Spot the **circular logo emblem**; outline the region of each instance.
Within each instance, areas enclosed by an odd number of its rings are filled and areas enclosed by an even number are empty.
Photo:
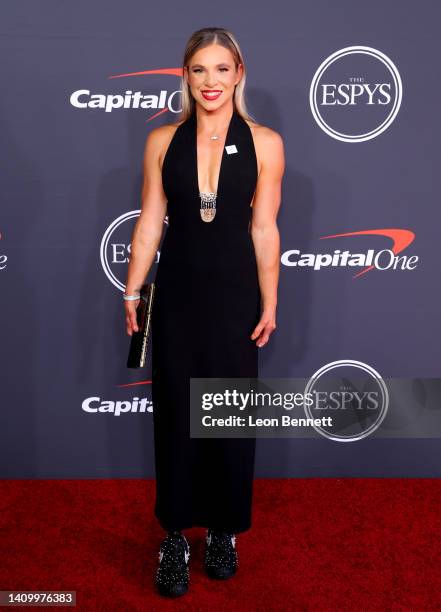
[[[113,221],[106,230],[103,236],[100,247],[100,257],[102,266],[106,275],[112,284],[123,292],[125,289],[125,283],[131,247],[130,241],[136,221],[142,210],[134,210],[123,214]],[[156,272],[156,265],[153,265],[148,275],[147,281],[150,282],[150,277],[153,278]],[[160,254],[159,250],[153,264],[158,264]],[[163,222],[168,226],[168,217],[166,217]]]
[[[342,442],[350,442],[359,440],[372,434],[380,425],[386,416],[389,404],[389,395],[387,387],[379,373],[370,366],[362,362],[354,360],[339,360],[327,364],[315,372],[308,382],[304,392],[312,395],[313,400],[311,404],[304,403],[306,416],[312,419],[329,417],[327,426],[319,426],[313,425],[317,432],[331,440]]]
[[[328,57],[318,68],[311,82],[309,97],[311,111],[316,122],[322,130],[335,139],[346,142],[362,142],[374,138],[386,130],[397,116],[402,101],[402,83],[397,67],[385,54],[373,48],[364,46],[350,46],[337,51]]]

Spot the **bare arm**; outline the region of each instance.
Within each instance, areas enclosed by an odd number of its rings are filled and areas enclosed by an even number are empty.
[[[278,133],[268,128],[263,128],[256,146],[261,164],[252,210],[251,234],[256,255],[260,289],[262,300],[262,311],[261,318],[250,339],[257,339],[257,346],[261,347],[268,342],[269,336],[276,327],[277,290],[278,286],[280,262],[280,238],[277,223],[277,216],[281,201],[281,188],[285,165],[284,147],[282,138]]]
[[[168,138],[169,131],[166,126],[152,130],[146,140],[143,165],[144,177],[141,200],[141,213],[137,220],[132,234],[130,259],[128,267],[126,286],[126,294],[132,294],[139,291],[153,263],[163,232],[163,223],[167,209],[167,199],[163,189],[160,162],[160,156],[164,146],[164,140]],[[139,300],[125,302],[127,333],[132,336],[132,331],[137,331],[136,316],[136,308]]]

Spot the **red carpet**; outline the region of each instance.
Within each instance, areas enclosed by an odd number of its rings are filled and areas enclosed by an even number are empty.
[[[197,527],[185,532],[191,546],[190,593],[176,600],[164,599],[155,593],[153,579],[163,532],[153,516],[154,482],[143,480],[35,480],[0,481],[2,563],[0,590],[77,590],[77,609],[84,610],[218,610],[224,607],[235,610],[388,611],[441,610],[441,542],[441,481],[437,479],[328,479],[280,479],[255,481],[253,529],[237,537],[239,573],[229,581],[217,582],[205,577],[201,566],[204,530]]]

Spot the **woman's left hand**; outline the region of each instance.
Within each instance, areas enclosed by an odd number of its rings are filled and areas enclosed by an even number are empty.
[[[267,308],[263,310],[263,311],[259,322],[255,328],[250,338],[254,341],[257,337],[256,346],[261,347],[263,346],[268,342],[270,334],[273,332],[276,327],[276,322],[275,318],[276,308]]]

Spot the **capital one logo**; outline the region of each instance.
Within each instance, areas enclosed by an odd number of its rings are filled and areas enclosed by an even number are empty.
[[[309,98],[311,111],[315,120],[320,128],[331,137],[344,142],[363,142],[376,137],[389,127],[399,112],[402,98],[402,84],[399,72],[392,60],[379,50],[364,46],[350,46],[337,51],[324,60],[315,73],[310,86]]]
[[[359,277],[374,269],[378,270],[411,271],[419,266],[419,255],[401,254],[414,241],[415,235],[413,231],[401,228],[382,228],[341,233],[320,237],[320,239],[330,239],[344,237],[373,237],[388,238],[392,243],[390,247],[377,250],[371,248],[364,252],[358,252],[354,253],[349,250],[336,249],[331,253],[303,253],[298,249],[290,249],[282,253],[281,262],[284,266],[299,268],[308,267],[318,272],[324,268],[353,268],[362,267],[363,269],[355,274],[353,278]]]
[[[124,291],[128,264],[131,250],[131,244],[130,242],[135,224],[142,210],[134,210],[123,214],[116,219],[107,227],[102,238],[100,248],[100,258],[103,269],[110,282],[119,290]],[[159,261],[160,251],[158,250],[151,269],[148,274],[148,278],[156,273],[156,265]],[[165,217],[164,222],[168,226],[168,217]]]
[[[83,110],[93,109],[110,113],[116,110],[137,109],[148,110],[152,109],[157,111],[154,116],[149,118],[149,121],[163,113],[169,111],[173,113],[177,113],[181,110],[175,107],[180,105],[181,90],[177,90],[173,91],[169,94],[168,90],[162,89],[159,93],[146,93],[142,91],[135,91],[131,89],[127,89],[124,93],[106,92],[94,93],[88,88],[82,88],[72,92],[70,96],[70,104],[75,108]],[[182,68],[165,68],[161,69],[146,70],[129,73],[119,74],[110,76],[109,79],[134,78],[157,75],[163,75],[177,77],[182,77]]]

